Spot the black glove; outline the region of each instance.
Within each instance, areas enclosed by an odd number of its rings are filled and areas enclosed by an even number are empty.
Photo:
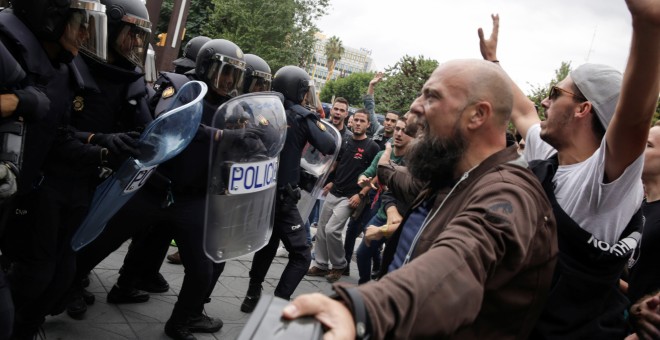
[[[107,148],[112,153],[116,155],[121,155],[125,154],[130,156],[137,157],[141,154],[138,148],[138,141],[139,133],[135,132],[129,132],[127,133],[101,134],[102,133],[94,134],[90,140],[90,143],[98,145]]]
[[[9,168],[9,167],[4,164],[0,164],[0,202],[4,202],[8,198],[15,194],[17,190],[16,176]]]
[[[242,141],[246,139],[257,139],[261,138],[264,134],[263,130],[259,128],[251,127],[248,127],[240,129],[224,129],[220,141],[224,146],[228,146],[233,145]]]

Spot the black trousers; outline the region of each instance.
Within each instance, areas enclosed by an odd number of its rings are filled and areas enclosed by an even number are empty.
[[[280,240],[282,241],[289,254],[289,260],[282,274],[275,290],[274,295],[288,300],[291,296],[305,275],[311,263],[311,250],[306,240],[307,236],[302,219],[298,210],[295,202],[287,200],[282,200],[278,199],[275,208],[275,215],[273,232],[267,245],[255,253],[253,260],[252,267],[249,273],[250,277],[250,285],[258,285],[262,284],[275,256]]]
[[[170,320],[174,322],[184,322],[188,317],[201,315],[206,298],[210,295],[220,274],[224,268],[224,263],[216,264],[206,257],[203,248],[205,201],[205,195],[175,195],[175,203],[167,208],[162,208],[163,195],[149,190],[145,188],[137,193],[112,219],[108,224],[105,231],[91,244],[80,252],[79,261],[86,262],[93,257],[95,264],[87,263],[83,268],[81,264],[81,273],[91,270],[94,266],[118,247],[138,230],[143,231],[145,227],[151,228],[147,235],[142,236],[135,245],[130,248],[130,253],[125,260],[122,272],[117,282],[121,286],[133,285],[145,270],[149,271],[153,270],[155,256],[161,264],[172,238],[176,241],[185,271],[183,283]]]
[[[12,264],[7,277],[10,284],[15,310],[15,331],[19,332],[24,328],[32,328],[42,323],[46,315],[63,312],[65,296],[73,280],[76,270],[76,258],[70,244],[71,238],[87,213],[95,183],[82,180],[67,180],[59,179],[55,181],[47,180],[33,193],[15,199],[14,214],[10,216],[3,240],[3,254],[7,254]]]

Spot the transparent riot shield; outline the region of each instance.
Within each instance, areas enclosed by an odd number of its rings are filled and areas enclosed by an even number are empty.
[[[321,121],[329,132],[333,135],[335,142],[335,152],[331,155],[323,155],[309,143],[304,148],[301,161],[301,170],[299,186],[301,189],[301,199],[298,201],[297,206],[303,221],[307,221],[315,203],[323,188],[329,174],[331,165],[337,158],[341,144],[341,137],[338,130],[330,123],[326,121]]]
[[[152,122],[142,133],[139,140],[139,147],[142,155],[137,159],[131,157],[124,161],[118,170],[109,177],[96,188],[89,211],[81,225],[77,230],[71,242],[72,248],[77,251],[94,240],[103,230],[110,219],[143,185],[158,165],[176,156],[187,147],[195,135],[201,122],[203,106],[203,99],[207,91],[207,84],[197,81],[191,81],[182,86],[169,109]]]
[[[237,97],[223,104],[216,112],[213,119],[213,127],[224,130],[220,142],[212,141],[210,156],[206,208],[204,242],[206,255],[214,262],[221,262],[257,251],[268,242],[273,229],[275,196],[277,189],[277,175],[279,154],[283,147],[287,128],[286,116],[281,95],[274,92],[260,92]]]

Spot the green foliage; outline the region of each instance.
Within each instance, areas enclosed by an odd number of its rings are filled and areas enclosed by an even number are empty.
[[[424,84],[438,65],[438,61],[431,59],[427,59],[422,56],[416,57],[405,55],[393,66],[385,69],[385,79],[375,89],[376,112],[384,112],[388,110],[396,110],[403,113],[408,111],[411,104],[419,94]]]
[[[366,94],[369,82],[373,79],[374,73],[354,73],[348,76],[327,82],[320,93],[320,99],[324,102],[331,102],[333,96],[346,98],[352,107],[362,107],[362,97]]]
[[[652,124],[655,124],[659,119],[660,121],[660,99],[659,97],[657,104],[655,113],[653,117]]]
[[[315,33],[319,31],[314,22],[328,12],[329,0],[273,0],[269,1],[255,0],[192,0],[186,27],[186,35],[182,46],[191,38],[201,35],[205,35],[214,39],[226,39],[235,43],[246,53],[252,53],[258,55],[268,62],[273,72],[286,65],[295,65],[302,66],[312,58]],[[173,0],[165,0],[161,9],[161,15],[156,34],[167,30],[167,24],[172,13]]]
[[[572,70],[570,62],[565,62],[563,61],[558,69],[555,70],[555,76],[548,84],[544,85],[533,85],[531,93],[527,95],[530,100],[534,102],[537,108],[539,116],[543,119],[545,119],[545,111],[541,104],[542,100],[546,98],[548,94],[549,89],[560,81],[564,79]]]

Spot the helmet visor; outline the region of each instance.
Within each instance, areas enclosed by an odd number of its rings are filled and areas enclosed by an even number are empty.
[[[248,88],[248,93],[259,92],[270,91],[271,87],[272,78],[271,74],[265,72],[257,71],[252,71],[252,74],[250,78],[250,84]]]
[[[222,96],[228,96],[233,97],[239,95],[239,90],[243,82],[243,78],[245,67],[245,63],[242,61],[220,55],[215,55],[206,76],[210,83],[209,84],[216,93]]]
[[[317,99],[316,91],[314,81],[309,79],[308,84],[308,90],[305,99],[305,103],[312,111],[316,112],[318,106],[319,108],[320,103]]]
[[[148,45],[151,35],[151,22],[129,15],[125,15],[121,18],[124,24],[118,34],[113,46],[114,50],[127,60],[136,66],[144,69],[145,61],[148,49]]]
[[[145,80],[150,83],[152,83],[156,81],[158,75],[157,73],[155,55],[155,51],[149,46],[147,52],[144,69],[145,76]]]
[[[90,1],[75,0],[71,2],[72,12],[66,25],[63,37],[68,43],[73,45],[85,54],[104,61],[107,60],[107,18],[105,12],[105,6],[98,2]]]

